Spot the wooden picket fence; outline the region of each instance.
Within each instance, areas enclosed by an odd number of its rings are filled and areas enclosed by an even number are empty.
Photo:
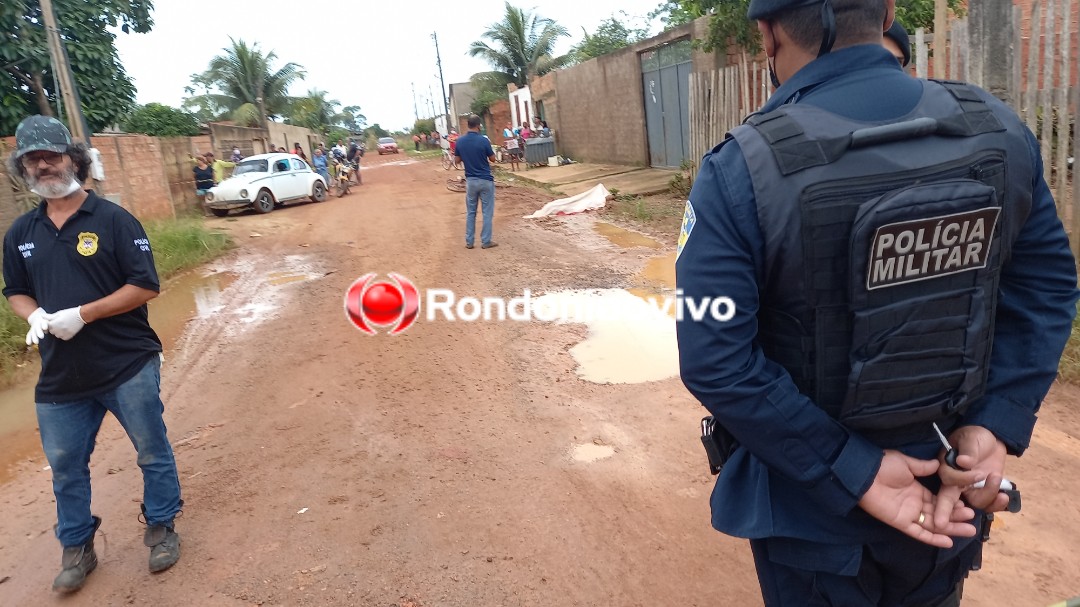
[[[1044,177],[1057,202],[1059,215],[1069,233],[1074,253],[1080,260],[1080,188],[1073,188],[1073,160],[1080,148],[1080,91],[1076,84],[1080,67],[1074,49],[1080,48],[1080,28],[1072,19],[1075,4],[1080,0],[1034,0],[1029,27],[1021,28],[1021,8],[1014,7],[1013,21],[1016,26],[1013,39],[1014,63],[1009,79],[1007,101],[1037,137],[1042,152]],[[745,60],[721,69],[690,74],[689,90],[691,177],[696,176],[696,163],[733,128],[767,101],[772,92],[766,63]],[[912,35],[914,72],[916,76],[966,81],[983,87],[972,66],[980,57],[973,57],[968,21],[964,18],[948,19],[941,37],[918,28]],[[945,42],[939,51],[934,39]]]

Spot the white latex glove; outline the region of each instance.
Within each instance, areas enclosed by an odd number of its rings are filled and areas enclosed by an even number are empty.
[[[82,318],[80,312],[81,306],[77,307],[64,309],[51,314],[45,315],[48,320],[48,327],[50,332],[57,337],[65,341],[73,338],[86,324]]]
[[[49,328],[48,315],[43,308],[39,307],[26,318],[30,326],[25,340],[27,345],[37,345],[50,330]]]

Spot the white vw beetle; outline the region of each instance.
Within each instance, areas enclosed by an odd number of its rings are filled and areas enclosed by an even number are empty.
[[[247,157],[237,164],[231,176],[209,190],[205,197],[205,203],[215,216],[226,216],[231,209],[251,208],[258,213],[270,213],[277,204],[307,199],[320,203],[326,199],[327,186],[322,177],[297,155],[285,153],[270,153]]]

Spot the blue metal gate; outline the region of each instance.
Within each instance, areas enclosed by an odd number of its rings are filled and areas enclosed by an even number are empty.
[[[646,126],[649,150],[650,165],[656,167],[679,167],[689,153],[689,122],[688,99],[689,76],[691,68],[691,44],[689,39],[684,39],[640,53],[643,84]]]

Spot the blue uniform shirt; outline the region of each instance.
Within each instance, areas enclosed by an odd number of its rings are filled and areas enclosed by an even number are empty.
[[[17,218],[4,238],[3,258],[4,296],[25,295],[33,297],[47,313],[82,305],[111,294],[126,284],[154,291],[159,291],[159,281],[149,243],[143,227],[128,211],[90,191],[79,210],[57,230],[46,214],[47,202]],[[94,396],[115,388],[135,375],[151,357],[162,350],[158,337],[148,322],[148,309],[145,304],[126,313],[100,319],[87,325],[68,342],[47,334],[39,345],[43,365],[34,397],[37,402],[68,402]]]
[[[856,544],[898,534],[856,507],[873,480],[881,460],[881,448],[835,421],[798,391],[785,369],[765,357],[756,342],[759,296],[768,280],[763,268],[763,242],[747,164],[735,140],[727,140],[705,156],[691,192],[676,264],[677,283],[685,299],[731,297],[737,312],[729,322],[684,320],[677,325],[682,380],[691,393],[734,434],[741,445],[719,475],[712,499],[713,527],[730,535],[749,538],[786,537],[825,543]],[[1059,357],[1070,330],[1078,295],[1074,259],[1045,180],[1037,142],[1028,132],[1034,174],[1032,210],[1001,276],[993,352],[985,396],[970,408],[962,423],[988,427],[1017,455],[1027,447],[1040,404],[1056,374]],[[802,69],[776,91],[761,111],[768,112],[786,103],[808,103],[860,121],[898,119],[913,109],[921,96],[923,81],[904,75],[894,58],[878,45],[860,45],[825,54]],[[901,449],[913,457],[934,458],[941,445],[935,442],[911,445]]]
[[[494,154],[489,139],[474,131],[470,131],[456,140],[455,155],[461,158],[464,164],[466,178],[479,178],[494,181],[488,158]]]

